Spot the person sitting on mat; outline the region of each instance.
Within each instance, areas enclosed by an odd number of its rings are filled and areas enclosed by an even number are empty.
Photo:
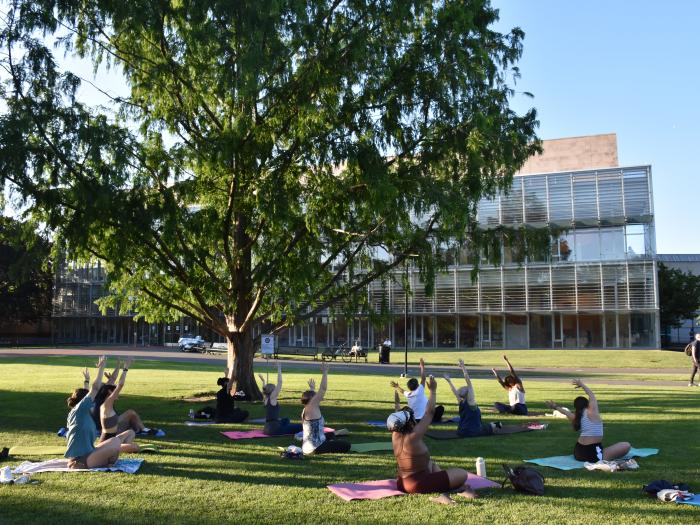
[[[228,386],[230,381],[228,368],[224,377],[220,377],[217,381],[217,385],[221,387],[216,396],[216,407],[214,413],[214,420],[218,423],[239,423],[248,418],[249,412],[235,407],[234,398]]]
[[[492,435],[497,428],[502,425],[499,423],[492,423],[486,424],[482,423],[481,411],[475,400],[474,388],[462,359],[460,359],[458,363],[466,382],[466,386],[456,389],[447,373],[443,374],[445,378],[458,401],[459,409],[459,421],[457,433],[460,437],[474,437]]]
[[[301,402],[304,406],[301,416],[303,429],[302,442],[302,450],[304,454],[343,453],[350,452],[351,443],[341,440],[335,439],[335,435],[343,435],[347,433],[324,432],[325,422],[320,410],[320,404],[324,398],[327,387],[329,363],[323,362],[321,366],[322,378],[317,392],[315,388],[315,381],[311,378],[308,383],[309,389],[302,394]]]
[[[118,435],[118,421],[119,417],[114,409],[114,404],[124,386],[128,370],[133,361],[132,359],[127,359],[121,366],[121,371],[117,387],[114,384],[102,385],[96,397],[96,404],[100,396],[106,396],[99,400],[100,404],[99,409],[102,432],[99,439],[100,444],[101,443]],[[121,453],[134,453],[140,451],[140,447],[133,440],[135,436],[135,432],[130,429],[126,431],[127,437],[122,443],[120,449]]]
[[[597,400],[593,392],[579,379],[574,379],[572,382],[575,388],[581,388],[589,397],[579,396],[574,400],[575,414],[551,400],[546,402],[547,406],[564,413],[571,422],[575,431],[581,431],[574,448],[575,460],[594,463],[603,460],[613,460],[623,457],[629,452],[631,445],[627,442],[620,442],[608,447],[603,447],[602,443],[603,437],[603,424],[600,414]]]
[[[113,408],[109,411],[113,413],[110,417],[117,416],[117,424],[116,433],[121,433],[127,430],[133,430],[137,436],[161,436],[165,434],[161,429],[146,427],[142,421],[138,413],[132,409],[127,409],[124,413],[119,413]],[[93,418],[99,430],[106,431],[103,424],[101,416],[102,411],[101,407],[104,402],[114,391],[117,388],[115,384],[119,375],[119,371],[122,366],[119,359],[113,372],[104,374],[107,380],[100,388],[95,399],[95,405],[91,412]],[[129,363],[133,362],[130,359]]]
[[[416,378],[412,378],[408,380],[407,385],[408,390],[404,391],[397,382],[393,381],[389,383],[396,391],[402,393],[405,397],[409,407],[413,410],[416,420],[419,421],[423,418],[428,403],[428,399],[425,393],[425,385],[426,381],[425,368],[425,364],[422,357],[419,362],[420,370],[420,384]],[[440,422],[445,408],[441,405],[436,406],[432,422]]]
[[[466,498],[475,498],[476,494],[467,483],[468,471],[458,468],[450,468],[443,470],[430,458],[430,454],[423,438],[431,423],[435,408],[437,383],[431,375],[427,384],[430,394],[423,419],[418,423],[411,408],[407,407],[390,414],[387,420],[387,427],[392,433],[392,445],[397,464],[397,488],[405,493],[441,493],[440,497],[430,499],[436,503],[448,504],[454,503],[448,492],[455,491]],[[399,404],[398,390],[395,394],[396,409]]]
[[[302,424],[291,424],[289,418],[280,418],[280,406],[278,401],[278,397],[282,387],[282,376],[281,363],[278,363],[277,378],[277,384],[266,383],[263,376],[259,374],[262,383],[263,403],[265,410],[265,418],[264,433],[270,435],[296,434],[298,432],[302,431]]]
[[[499,413],[519,415],[527,415],[528,411],[525,401],[525,390],[522,381],[513,368],[506,355],[502,356],[509,369],[510,374],[502,380],[495,368],[492,371],[500,385],[508,391],[509,401],[509,405],[498,402],[493,403]]]
[[[84,370],[84,387],[76,389],[66,401],[70,410],[67,417],[67,447],[64,457],[69,458],[68,467],[72,469],[82,469],[111,466],[116,462],[120,453],[121,445],[129,439],[133,439],[133,431],[126,431],[95,445],[98,434],[98,430],[92,418],[90,411],[94,405],[94,401],[98,391],[102,384],[102,378],[106,361],[105,356],[100,356],[97,365],[98,370],[97,375],[89,390],[90,376],[88,369]]]

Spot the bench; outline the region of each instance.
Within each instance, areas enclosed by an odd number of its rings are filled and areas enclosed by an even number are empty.
[[[277,359],[281,355],[304,356],[312,356],[316,361],[319,351],[318,347],[304,347],[281,346],[276,348],[273,356]]]

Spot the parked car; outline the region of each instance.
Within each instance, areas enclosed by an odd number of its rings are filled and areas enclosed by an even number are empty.
[[[178,344],[180,351],[185,352],[204,352],[211,347],[212,343],[207,342],[200,336],[196,336],[194,337],[182,337],[178,340]]]

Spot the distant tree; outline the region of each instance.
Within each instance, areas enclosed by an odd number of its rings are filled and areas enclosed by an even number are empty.
[[[508,107],[524,35],[518,27],[505,35],[492,29],[499,16],[488,0],[258,0],[254,2],[142,0],[28,1],[10,1],[0,39],[6,76],[0,125],[0,173],[22,192],[37,216],[59,235],[69,257],[96,257],[106,262],[111,293],[100,305],[134,311],[150,321],[186,315],[226,338],[233,386],[259,397],[253,373],[253,327],[264,324],[274,330],[305,321],[332,306],[369,311],[366,286],[414,257],[429,287],[436,268],[443,264],[444,244],[470,242],[475,248],[494,239],[476,228],[476,206],[480,198],[509,187],[515,171],[539,148],[535,110],[519,115]],[[81,79],[59,69],[47,42],[122,74],[130,93],[107,107],[87,107],[75,96]]]
[[[36,232],[34,226],[6,217],[0,217],[0,320],[5,325],[14,323],[35,322],[42,318],[47,318],[51,315],[53,277],[50,264],[50,244]]]
[[[662,327],[679,327],[685,319],[693,318],[696,311],[700,310],[700,276],[689,273],[685,273],[677,269],[667,267],[662,263],[658,263],[658,282],[660,317],[660,323]]]

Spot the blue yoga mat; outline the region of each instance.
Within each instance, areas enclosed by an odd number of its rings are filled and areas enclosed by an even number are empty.
[[[567,455],[563,456],[557,456],[533,459],[525,459],[524,461],[542,466],[554,468],[561,470],[572,470],[580,468],[584,468],[584,462],[576,460],[573,455]],[[630,451],[623,459],[628,459],[634,457],[647,457],[658,453],[660,449],[652,448],[641,448],[639,449],[632,447]]]
[[[676,500],[676,503],[680,504],[684,504],[696,506],[700,506],[700,494],[696,494],[690,499],[684,501],[678,500]]]

